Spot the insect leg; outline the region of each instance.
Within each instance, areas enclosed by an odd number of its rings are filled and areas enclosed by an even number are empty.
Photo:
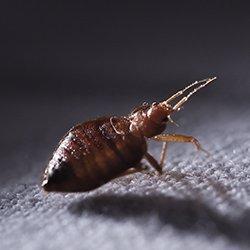
[[[159,174],[162,174],[162,166],[158,163],[154,157],[147,152],[146,153],[144,156],[148,162],[149,162],[151,166],[157,170]]]
[[[198,151],[199,150],[200,150],[204,152],[208,155],[210,154],[204,149],[203,149],[201,145],[197,139],[191,136],[184,135],[178,134],[161,134],[154,137],[153,138],[154,140],[164,142],[177,142],[190,143],[194,144]]]
[[[161,153],[160,159],[160,163],[159,163],[162,168],[163,168],[166,157],[167,149],[167,142],[163,142]]]

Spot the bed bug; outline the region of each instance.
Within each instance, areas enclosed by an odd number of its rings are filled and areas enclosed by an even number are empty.
[[[142,171],[141,162],[143,158],[161,175],[168,142],[185,142],[194,144],[198,150],[204,151],[197,139],[191,136],[176,134],[162,134],[166,128],[167,122],[173,122],[171,115],[180,110],[185,102],[195,93],[199,90],[215,80],[217,77],[214,77],[194,82],[162,102],[149,104],[144,104],[134,109],[129,115],[119,117],[115,116],[107,117],[102,117],[79,124],[70,129],[60,142],[51,159],[45,171],[42,186],[45,191],[64,192],[80,192],[89,191],[99,187],[115,178],[136,172]],[[147,139],[153,139],[163,143],[161,155],[159,163],[147,150]]]

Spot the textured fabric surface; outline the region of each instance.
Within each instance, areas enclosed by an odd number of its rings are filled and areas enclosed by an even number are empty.
[[[211,154],[208,158],[202,153],[197,153],[192,145],[172,144],[169,147],[167,160],[163,175],[159,176],[151,169],[144,172],[117,179],[92,192],[80,194],[46,194],[41,190],[40,183],[41,173],[54,145],[65,127],[69,126],[82,115],[82,111],[74,109],[75,115],[71,111],[71,107],[66,105],[56,111],[65,114],[61,120],[57,116],[58,126],[50,126],[53,122],[46,119],[46,124],[42,122],[49,106],[34,107],[34,112],[40,109],[40,115],[30,119],[29,132],[24,132],[24,144],[20,145],[16,142],[16,146],[2,156],[0,203],[0,249],[23,249],[27,250],[50,249],[163,249],[219,249],[248,249],[250,245],[250,138],[250,117],[245,105],[231,106],[207,102],[200,105],[191,104],[179,114],[177,120],[182,127],[178,128],[170,126],[168,131],[194,135]],[[159,159],[160,143],[150,142],[150,152]],[[98,106],[100,112],[110,113],[115,105],[106,103],[102,107]],[[126,105],[120,106],[120,110],[125,111]],[[91,113],[86,106],[85,110],[87,115]],[[41,126],[31,126],[40,122]],[[6,134],[2,137],[11,140]],[[18,124],[25,129],[26,125]],[[30,136],[25,137],[25,133]]]

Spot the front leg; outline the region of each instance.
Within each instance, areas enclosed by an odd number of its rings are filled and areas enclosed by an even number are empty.
[[[178,134],[161,134],[154,137],[153,138],[154,140],[163,142],[162,150],[161,152],[160,163],[157,162],[154,157],[147,152],[144,156],[151,165],[153,167],[157,170],[160,175],[162,173],[162,169],[166,157],[167,145],[168,142],[175,142],[192,143],[196,146],[197,150],[200,150],[204,152],[209,155],[209,153],[205,150],[202,147],[197,139],[191,136],[184,135]]]
[[[197,149],[202,151],[209,155],[209,153],[205,150],[203,149],[201,145],[197,139],[191,136],[184,135],[178,134],[161,134],[154,137],[153,138],[154,140],[164,142],[176,142],[187,143],[191,143],[195,145]]]

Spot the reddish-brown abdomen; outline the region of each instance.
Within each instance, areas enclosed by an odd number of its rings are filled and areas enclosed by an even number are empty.
[[[91,190],[98,187],[103,184],[120,175],[129,168],[134,167],[140,162],[146,151],[146,143],[144,137],[130,133],[129,128],[130,122],[123,118],[115,118],[115,121],[110,122],[110,117],[104,117],[81,124],[72,128],[65,136],[60,143],[47,167],[44,179],[44,189],[48,191],[74,192]],[[113,126],[116,126],[115,130]]]

